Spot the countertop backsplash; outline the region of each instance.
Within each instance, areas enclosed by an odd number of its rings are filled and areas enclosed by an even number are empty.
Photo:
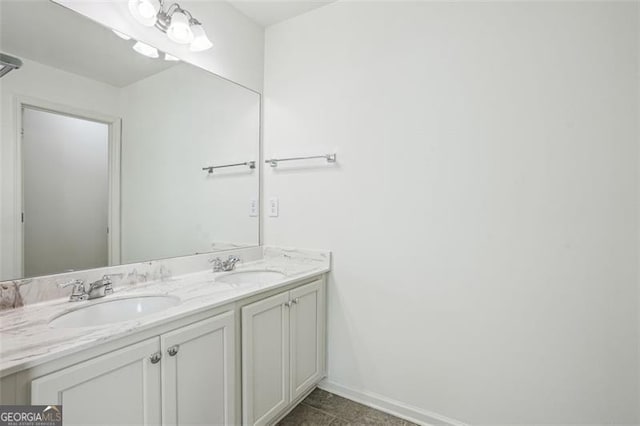
[[[175,276],[207,270],[211,268],[210,260],[217,257],[223,259],[231,255],[237,255],[242,259],[240,264],[268,258],[276,262],[280,259],[283,263],[292,260],[307,262],[327,262],[329,256],[328,252],[322,251],[262,246],[244,248],[238,248],[215,252],[128,264],[22,279],[4,281],[0,282],[0,311],[15,308],[68,296],[72,288],[60,288],[59,285],[76,279],[83,279],[87,284],[100,279],[105,275],[123,274],[112,278],[114,287],[133,285],[146,282],[171,280]]]
[[[18,308],[27,305],[68,296],[72,288],[60,288],[59,285],[76,279],[82,279],[88,284],[110,274],[122,274],[122,276],[114,276],[112,279],[114,287],[137,284],[149,281],[161,281],[170,280],[173,276],[206,270],[211,267],[209,260],[216,257],[224,258],[230,255],[238,255],[244,263],[262,258],[263,247],[256,247],[233,249],[211,253],[201,254],[106,267],[36,277],[5,281],[0,282],[0,310]]]

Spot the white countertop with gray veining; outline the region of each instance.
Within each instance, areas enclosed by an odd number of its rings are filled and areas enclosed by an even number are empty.
[[[215,281],[229,272],[214,273],[210,270],[177,276],[162,280],[115,287],[115,292],[105,297],[89,301],[69,302],[67,297],[24,306],[19,308],[0,311],[0,377],[50,361],[113,340],[161,325],[161,324],[217,307],[330,271],[330,253],[269,248],[265,248],[263,259],[238,265],[235,271],[250,270],[271,270],[280,272],[285,275],[281,280],[268,284],[230,284]],[[81,307],[116,299],[144,295],[170,295],[180,298],[181,304],[138,319],[99,326],[71,328],[52,328],[49,324],[52,318]]]

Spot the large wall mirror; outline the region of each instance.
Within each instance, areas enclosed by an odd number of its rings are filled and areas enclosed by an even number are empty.
[[[0,77],[1,160],[0,179],[0,280],[5,280],[214,251],[259,243],[259,218],[249,207],[259,199],[259,151],[260,101],[257,93],[142,44],[134,48],[135,42],[49,0],[19,1],[1,0],[0,5],[0,51],[5,62],[18,59],[23,65]],[[202,168],[233,165],[214,169]]]

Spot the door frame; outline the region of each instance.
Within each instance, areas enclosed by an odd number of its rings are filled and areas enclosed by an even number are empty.
[[[17,95],[15,99],[15,113],[16,124],[14,178],[15,240],[15,270],[20,272],[20,276],[24,277],[24,224],[22,220],[22,214],[24,210],[22,141],[23,137],[23,109],[26,108],[106,124],[108,128],[108,228],[107,240],[108,248],[108,266],[120,264],[121,248],[121,163],[121,132],[122,122],[121,118],[27,96]]]

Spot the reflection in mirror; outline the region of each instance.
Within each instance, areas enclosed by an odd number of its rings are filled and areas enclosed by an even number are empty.
[[[4,280],[213,251],[220,249],[258,244],[258,218],[250,214],[249,204],[259,196],[259,175],[251,162],[259,163],[259,94],[164,54],[154,47],[141,44],[47,0],[22,1],[0,0],[0,50],[3,59],[12,59],[23,65],[9,69],[0,79],[1,165],[0,280]],[[207,169],[232,164],[239,166]]]

